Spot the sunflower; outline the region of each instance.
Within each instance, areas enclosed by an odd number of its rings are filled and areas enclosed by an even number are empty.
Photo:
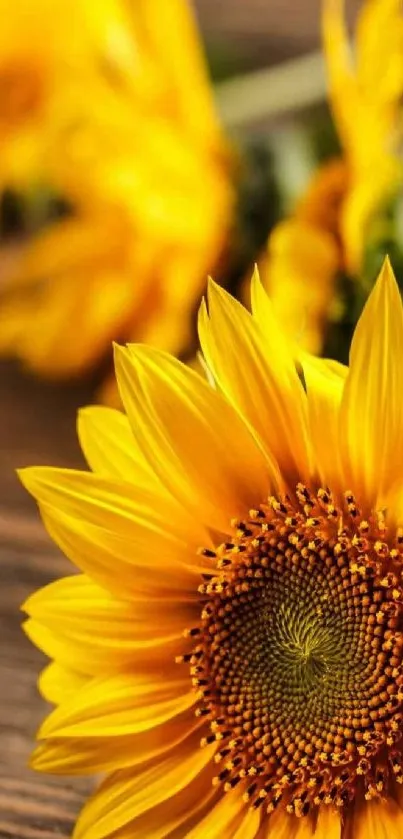
[[[400,153],[402,135],[401,122],[401,100],[403,88],[403,19],[400,0],[365,0],[358,16],[354,41],[350,41],[345,21],[343,0],[323,0],[323,47],[328,80],[329,103],[342,149],[342,157],[326,161],[316,172],[290,218],[280,223],[269,239],[265,276],[276,310],[291,333],[295,333],[297,324],[305,347],[312,352],[322,351],[326,325],[331,317],[337,319],[342,312],[335,301],[335,287],[338,274],[344,273],[358,284],[363,281],[365,253],[365,244],[371,243],[373,221],[386,216],[386,209],[401,187],[403,174]],[[387,39],[388,49],[385,53],[379,50],[379,31]]]
[[[192,339],[192,314],[205,285],[205,277],[220,261],[231,222],[233,200],[231,155],[217,118],[195,23],[186,0],[144,0],[131,3],[115,0],[116,14],[120,11],[119,27],[113,17],[111,1],[102,18],[109,36],[109,53],[103,55],[101,37],[91,85],[86,77],[75,80],[79,91],[64,119],[55,122],[55,130],[47,141],[41,176],[50,190],[62,198],[69,212],[27,239],[9,271],[4,272],[0,294],[0,354],[16,354],[30,370],[51,378],[77,376],[104,361],[113,340],[146,340],[174,353],[185,351]],[[62,102],[65,92],[57,77],[52,80]],[[57,14],[47,16],[47,26],[58,28]],[[42,18],[40,4],[30,11],[38,23]],[[70,46],[66,40],[64,58]]]
[[[36,467],[21,471],[22,482],[37,500],[48,532],[82,573],[47,585],[25,602],[27,634],[52,660],[40,677],[41,692],[56,706],[40,728],[32,765],[39,771],[65,774],[103,773],[105,778],[80,815],[73,839],[289,839],[399,839],[403,829],[403,632],[403,547],[401,477],[403,429],[402,386],[403,308],[392,270],[386,261],[358,323],[351,349],[350,369],[305,355],[295,364],[257,274],[252,281],[252,315],[214,283],[201,308],[199,326],[204,358],[216,386],[162,351],[140,345],[116,348],[116,373],[127,416],[106,407],[84,408],[77,421],[80,441],[91,472]]]

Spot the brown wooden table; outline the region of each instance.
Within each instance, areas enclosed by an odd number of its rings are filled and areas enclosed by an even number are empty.
[[[205,41],[215,52],[222,51],[227,56],[235,59],[238,68],[251,69],[257,66],[268,66],[319,48],[321,39],[320,30],[320,20],[322,0],[256,0],[192,0]],[[348,19],[353,20],[363,0],[344,0]]]
[[[91,402],[90,389],[39,385],[17,373],[13,365],[0,364],[0,689],[0,839],[58,839],[70,837],[76,815],[91,785],[89,779],[57,779],[35,773],[27,767],[27,761],[33,742],[36,728],[46,712],[46,705],[37,693],[36,678],[46,660],[28,641],[21,630],[22,615],[19,607],[29,593],[68,571],[70,566],[46,536],[33,502],[15,477],[14,469],[19,466],[38,464],[80,465],[81,459],[75,437],[75,415],[77,406]]]

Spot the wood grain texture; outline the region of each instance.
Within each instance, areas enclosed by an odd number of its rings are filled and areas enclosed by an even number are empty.
[[[77,406],[91,401],[89,391],[84,388],[66,388],[38,385],[19,374],[14,366],[2,364],[0,368],[0,676],[0,838],[5,839],[64,839],[70,837],[76,816],[92,785],[89,779],[55,779],[35,773],[28,768],[27,763],[37,728],[48,709],[36,689],[37,677],[46,660],[25,637],[21,629],[22,615],[20,605],[32,591],[69,571],[71,567],[49,540],[40,522],[35,506],[16,478],[15,467],[37,463],[80,465],[82,461],[75,438],[75,415]]]

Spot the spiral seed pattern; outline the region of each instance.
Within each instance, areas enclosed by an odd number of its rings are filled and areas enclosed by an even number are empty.
[[[364,520],[351,493],[346,493],[341,510],[336,507],[329,491],[321,488],[314,494],[298,484],[294,498],[272,499],[250,513],[247,522],[233,521],[233,541],[203,554],[211,557],[212,574],[199,588],[202,604],[201,625],[189,631],[195,638],[195,648],[187,657],[193,682],[201,697],[197,715],[205,718],[210,728],[202,743],[217,741],[217,780],[227,791],[243,781],[245,799],[272,812],[281,801],[288,811],[302,817],[321,802],[344,809],[361,788],[367,799],[388,793],[395,782],[403,783],[402,731],[403,709],[403,534],[389,533],[382,512]]]

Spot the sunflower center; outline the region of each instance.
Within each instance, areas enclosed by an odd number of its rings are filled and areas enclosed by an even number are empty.
[[[293,500],[270,499],[243,522],[233,522],[233,539],[213,552],[205,551],[215,565],[210,578],[199,589],[203,602],[200,627],[192,631],[197,644],[189,658],[194,685],[200,692],[199,716],[205,716],[211,731],[203,742],[217,741],[218,781],[229,790],[243,780],[246,798],[255,806],[264,805],[270,813],[282,800],[289,812],[304,815],[322,802],[345,808],[362,786],[366,799],[383,794],[395,782],[403,783],[401,730],[403,693],[402,570],[402,534],[389,535],[382,512],[364,521],[351,493],[346,493],[343,509],[337,509],[328,490],[321,489],[314,495],[299,484]]]

